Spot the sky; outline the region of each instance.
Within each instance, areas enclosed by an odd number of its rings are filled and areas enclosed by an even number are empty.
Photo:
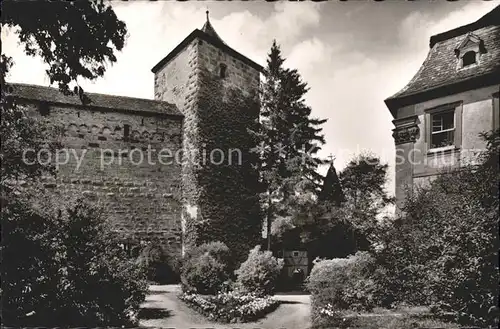
[[[274,38],[278,42],[286,59],[285,66],[297,69],[310,88],[305,101],[312,107],[312,116],[329,119],[323,126],[326,142],[320,154],[325,157],[331,154],[335,155],[335,167],[339,171],[356,155],[367,151],[377,155],[390,166],[388,192],[394,196],[394,142],[392,137],[393,119],[383,101],[404,87],[417,71],[424,60],[429,49],[429,38],[433,35],[473,22],[500,4],[499,0],[487,1],[476,0],[462,1],[404,1],[388,0],[384,2],[350,0],[346,1],[310,2],[226,2],[198,1],[182,2],[164,1],[150,2],[144,1],[112,2],[117,16],[127,24],[128,36],[125,47],[117,56],[117,62],[109,67],[103,78],[93,82],[80,81],[84,91],[153,99],[154,92],[154,78],[151,68],[165,56],[193,30],[202,27],[206,18],[205,10],[210,10],[210,21],[219,35],[229,46],[263,66]],[[49,81],[45,74],[45,66],[39,58],[25,56],[15,34],[3,28],[2,33],[3,52],[15,59],[8,81],[49,86]]]

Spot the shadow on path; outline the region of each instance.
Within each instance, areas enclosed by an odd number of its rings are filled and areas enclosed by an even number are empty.
[[[141,308],[138,315],[140,319],[148,320],[155,319],[159,319],[166,318],[171,316],[171,312],[172,311],[161,308],[149,307],[145,307],[147,308]]]

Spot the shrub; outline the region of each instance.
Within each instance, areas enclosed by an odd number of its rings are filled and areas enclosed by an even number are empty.
[[[373,306],[373,293],[375,289],[374,281],[368,276],[372,273],[374,266],[374,260],[365,252],[359,252],[354,255],[344,259],[322,260],[315,264],[307,281],[307,287],[311,293],[312,311],[313,323],[320,323],[324,317],[321,310],[333,309],[338,310],[354,309],[357,310],[370,310]]]
[[[180,259],[174,255],[170,254],[165,248],[161,246],[159,242],[155,241],[151,241],[142,249],[138,259],[139,264],[144,268],[148,279],[157,283],[164,284],[178,283],[180,276]]]
[[[250,251],[248,258],[235,272],[237,276],[236,283],[237,288],[244,292],[254,294],[260,296],[269,295],[274,292],[276,281],[280,274],[283,266],[283,261],[275,258],[270,251],[260,251],[260,246],[257,246]]]
[[[227,262],[228,263],[230,256],[230,252],[226,245],[220,242],[214,242],[203,244],[193,249],[186,253],[181,272],[181,280],[183,292],[195,292],[201,294],[215,294],[221,290],[225,282],[229,279]]]
[[[244,295],[237,293],[231,292],[229,293],[223,293],[213,296],[205,296],[194,294],[183,294],[179,297],[190,306],[211,320],[229,323],[240,322],[246,322],[255,321],[275,309],[280,303],[268,296],[264,297],[258,297],[251,295]]]
[[[129,259],[119,247],[104,219],[100,218],[98,209],[83,200],[71,200],[67,201],[38,193],[37,199],[19,197],[5,199],[2,205],[2,265],[1,269],[3,306],[2,322],[7,325],[16,326],[119,326],[132,324],[147,290],[147,286],[143,274],[133,259]]]
[[[498,253],[499,248],[498,229],[498,192],[499,172],[498,161],[500,141],[500,132],[486,134],[487,149],[476,166],[464,166],[459,170],[439,176],[428,187],[420,188],[414,195],[407,198],[404,217],[388,226],[382,248],[375,256],[384,269],[386,276],[380,276],[377,280],[391,298],[396,302],[425,303],[441,313],[453,311],[456,320],[464,324],[472,324],[481,326],[495,324],[495,313],[490,310],[498,304],[498,284],[499,280]]]

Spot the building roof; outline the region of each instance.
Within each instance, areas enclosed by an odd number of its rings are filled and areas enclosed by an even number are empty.
[[[201,29],[196,29],[192,32],[176,47],[166,56],[155,65],[151,70],[154,74],[155,73],[171,60],[181,51],[195,39],[198,38],[210,43],[213,45],[245,63],[251,67],[261,72],[263,71],[263,67],[230,47],[220,38],[213,27],[208,18],[208,11],[207,14],[207,20]]]
[[[440,97],[434,92],[439,89],[449,93],[459,89],[450,90],[449,87],[474,79],[483,78],[482,82],[495,83],[500,82],[500,5],[482,17],[476,22],[456,28],[452,30],[435,35],[430,38],[430,48],[427,57],[416,74],[405,87],[385,101],[390,110],[397,106],[409,105],[416,97],[411,96],[420,96],[434,90],[433,97]],[[481,56],[480,65],[460,70],[457,65],[458,61],[455,51],[472,32],[473,37],[478,37],[483,44],[485,51]]]
[[[206,21],[201,30],[215,39],[224,44],[226,44],[224,42],[219,36],[211,24],[209,20],[209,12],[207,9],[206,13],[207,17],[206,16]]]
[[[155,100],[128,97],[85,92],[85,96],[90,102],[84,105],[78,96],[74,95],[64,95],[59,89],[55,88],[36,85],[13,83],[8,83],[12,88],[11,95],[20,99],[66,105],[81,106],[92,108],[105,109],[112,111],[127,111],[139,113],[143,113],[162,114],[172,116],[183,116],[176,106],[167,102]]]

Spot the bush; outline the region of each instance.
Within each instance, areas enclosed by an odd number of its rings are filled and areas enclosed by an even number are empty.
[[[499,280],[498,253],[499,248],[498,229],[498,194],[499,172],[498,161],[500,141],[500,133],[496,131],[485,136],[488,143],[487,151],[477,166],[465,166],[458,170],[438,177],[428,187],[422,188],[412,196],[407,198],[404,217],[396,221],[387,227],[382,249],[374,254],[378,261],[383,267],[386,275],[376,279],[394,302],[425,303],[441,313],[454,312],[455,320],[465,324],[472,324],[480,326],[495,324],[495,315],[492,308],[498,304],[498,284]]]
[[[280,303],[270,297],[258,297],[251,295],[244,295],[237,293],[222,293],[214,296],[205,296],[194,294],[184,294],[179,297],[190,306],[211,320],[229,323],[240,322],[246,322],[255,321],[260,318],[273,311]]]
[[[274,292],[276,281],[280,274],[283,266],[283,261],[275,258],[270,251],[260,251],[260,246],[257,246],[250,251],[248,258],[235,272],[237,276],[236,281],[236,287],[240,290],[246,293],[251,293],[260,296],[269,295]]]
[[[148,280],[162,284],[167,284],[178,283],[180,278],[180,259],[177,257],[168,253],[157,241],[151,241],[142,249],[137,261],[145,270]]]
[[[132,324],[147,291],[147,287],[144,276],[134,260],[128,258],[120,248],[97,208],[82,200],[70,200],[66,201],[39,193],[35,199],[20,197],[3,199],[2,208],[2,292],[3,324],[11,326],[119,326]]]
[[[369,276],[373,271],[374,265],[374,260],[365,252],[359,252],[354,255],[344,259],[322,260],[315,264],[307,281],[307,287],[311,293],[312,317],[315,324],[321,323],[324,319],[324,315],[321,311],[325,309],[345,310],[349,309],[360,310],[369,310],[374,306],[373,301],[373,293],[375,290],[375,284]]]
[[[185,256],[181,272],[181,282],[183,291],[188,292],[193,292],[201,294],[215,294],[221,290],[224,284],[229,278],[228,265],[230,254],[228,247],[224,244],[220,242],[213,242],[211,243],[203,244],[187,252]]]

